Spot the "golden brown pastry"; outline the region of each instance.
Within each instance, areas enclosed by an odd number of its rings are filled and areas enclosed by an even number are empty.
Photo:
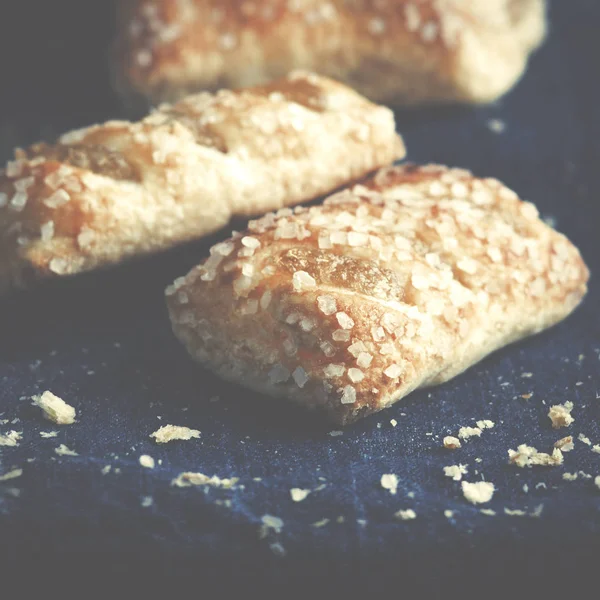
[[[159,250],[208,234],[226,225],[233,216],[251,215],[313,199],[405,155],[390,109],[372,104],[348,88],[333,81],[300,71],[269,85],[241,91],[221,91],[214,95],[206,93],[186,98],[173,106],[165,105],[138,123],[115,121],[66,134],[54,145],[38,144],[22,152],[0,172],[0,287],[23,282],[30,277],[72,274],[115,263],[126,258]]]
[[[214,246],[207,260],[166,290],[173,330],[195,359],[226,379],[273,396],[288,398],[309,408],[323,408],[332,420],[342,425],[392,405],[416,388],[445,382],[500,347],[551,326],[567,316],[585,295],[588,271],[577,249],[562,235],[539,220],[536,208],[494,179],[477,179],[467,171],[432,165],[422,167],[408,166],[385,168],[364,183],[329,197],[323,205],[307,208],[285,209],[250,222],[248,230]]]
[[[492,101],[510,89],[524,72],[529,55],[543,40],[546,28],[545,0],[315,0],[131,0],[118,3],[120,32],[115,46],[114,57],[117,86],[131,97],[145,98],[153,103],[176,99],[192,91],[252,85],[278,77],[295,68],[306,68],[345,82],[373,100],[403,104],[443,101],[477,103]]]

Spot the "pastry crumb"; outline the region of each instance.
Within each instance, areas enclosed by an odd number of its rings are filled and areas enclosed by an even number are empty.
[[[169,442],[175,440],[189,440],[193,438],[200,438],[200,431],[182,426],[177,426],[169,424],[161,427],[149,436],[154,438],[156,442],[160,444]]]
[[[527,514],[526,512],[520,509],[510,509],[505,507],[503,512],[507,515],[512,516],[526,516]]]
[[[494,428],[495,424],[493,421],[489,420],[480,420],[476,422],[477,427],[481,429],[481,430]]]
[[[19,468],[16,468],[2,475],[0,475],[0,482],[2,482],[6,481],[20,477],[23,473],[23,469]]]
[[[302,501],[310,494],[311,490],[298,488],[292,488],[290,491],[290,495],[293,501],[296,502],[300,502]]]
[[[480,508],[480,513],[489,516],[494,516],[496,515],[496,511],[486,508],[482,508],[481,510]]]
[[[570,415],[574,405],[569,401],[564,404],[552,405],[548,413],[548,416],[552,423],[552,427],[556,429],[569,426],[574,422],[574,418]]]
[[[239,478],[220,478],[214,475],[209,477],[201,473],[193,472],[183,472],[171,481],[171,486],[182,487],[187,487],[203,485],[207,485],[218,488],[229,489],[233,488],[235,484],[239,481]]]
[[[450,510],[446,509],[448,510],[444,510],[444,516],[449,519],[454,517],[454,511]]]
[[[141,506],[146,508],[152,506],[154,502],[153,497],[149,496],[146,496],[142,498],[141,502]]]
[[[600,489],[600,475],[598,476],[596,476],[594,480],[595,485]]]
[[[523,444],[518,446],[517,451],[511,449],[508,451],[509,457],[509,462],[521,468],[536,466],[560,466],[563,462],[563,456],[560,448],[554,448],[551,455],[546,453],[538,452],[536,448]]]
[[[275,542],[268,545],[275,556],[282,557],[286,556],[287,552],[280,542]]]
[[[563,452],[568,452],[574,449],[574,445],[572,436],[568,436],[561,439],[554,443],[554,447],[559,449]]]
[[[546,483],[542,482],[538,482],[535,487],[537,489],[538,489],[542,488],[547,489],[547,487]]]
[[[36,395],[32,396],[33,404],[39,407],[43,412],[45,418],[59,425],[69,425],[74,423],[76,414],[75,408],[67,403],[61,398],[47,390],[40,395]]]
[[[577,480],[578,476],[579,475],[575,472],[576,473],[570,473],[566,472],[562,474],[562,479],[568,481],[573,481]]]
[[[445,448],[450,449],[457,449],[461,447],[462,445],[459,439],[453,436],[446,436],[443,440],[443,444]]]
[[[58,433],[57,431],[50,431],[46,432],[44,431],[39,432],[39,433],[41,437],[46,439],[51,438],[57,437]]]
[[[400,520],[412,520],[416,518],[417,516],[414,510],[413,509],[409,509],[403,510],[401,509],[394,514],[395,517]]]
[[[13,430],[5,434],[0,434],[0,446],[13,447],[18,446],[19,442],[22,438],[22,432],[18,432]]]
[[[343,431],[335,430],[328,432],[328,435],[332,437],[335,437],[343,435]]]
[[[503,133],[506,128],[506,123],[500,119],[492,118],[487,121],[487,125],[488,129],[494,133],[499,134]]]
[[[153,469],[155,466],[155,461],[151,456],[147,455],[142,455],[139,457],[139,461],[140,465],[146,468]]]
[[[389,490],[392,495],[396,495],[398,484],[398,477],[394,474],[383,474],[380,481],[382,488]]]
[[[594,452],[600,454],[600,444],[596,444],[598,445],[595,445],[590,449]]]
[[[79,456],[78,453],[68,448],[65,444],[61,444],[59,447],[55,448],[55,453],[60,456]]]
[[[390,422],[390,424],[394,427],[398,426],[397,425],[397,421],[395,419],[391,419]]]
[[[472,427],[468,426],[466,427],[462,427],[459,429],[458,436],[461,439],[467,440],[471,437],[475,436],[480,437],[483,430],[478,427]]]
[[[101,469],[101,473],[104,475],[108,474],[111,470],[111,465],[107,465]]]
[[[578,435],[578,439],[582,442],[589,446],[593,445],[592,444],[591,441],[588,437],[581,433]]]
[[[474,504],[486,503],[490,501],[495,491],[494,483],[483,481],[472,483],[462,480],[462,489],[464,497],[470,502]]]
[[[467,474],[467,465],[460,464],[456,465],[446,466],[443,468],[445,476],[450,477],[455,481],[459,481],[462,479],[462,475]]]
[[[284,525],[283,519],[272,515],[266,514],[261,517],[262,523],[259,532],[259,537],[262,539],[268,536],[269,532],[280,533]]]
[[[311,526],[316,528],[320,528],[325,526],[326,525],[330,522],[330,520],[326,518],[324,518],[320,520],[313,523],[312,524]]]

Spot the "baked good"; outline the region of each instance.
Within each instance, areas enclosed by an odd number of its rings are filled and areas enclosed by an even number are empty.
[[[420,167],[410,165],[385,168],[361,184],[329,197],[323,205],[307,208],[285,209],[250,222],[248,230],[214,246],[208,259],[166,290],[173,331],[194,358],[223,378],[273,396],[288,398],[310,408],[323,409],[335,423],[345,424],[391,405],[417,388],[445,382],[500,347],[547,328],[566,317],[583,298],[589,273],[578,251],[567,238],[540,221],[536,208],[494,179],[480,179],[463,170],[432,165]]]
[[[425,102],[456,102],[479,103],[493,101],[512,87],[524,72],[529,55],[543,40],[546,31],[545,0],[329,0],[133,0],[119,3],[119,31],[114,51],[114,70],[117,87],[129,98],[154,103],[173,100],[193,91],[253,85],[281,76],[295,68],[309,69],[345,82],[373,100],[397,104],[413,104]]]
[[[15,159],[0,171],[0,285],[21,284],[33,277],[72,274],[119,262],[125,258],[160,250],[208,234],[226,225],[233,216],[254,215],[321,196],[405,155],[402,141],[395,132],[394,116],[389,109],[373,104],[346,87],[331,80],[303,72],[295,72],[281,80],[253,89],[194,95],[174,105],[164,105],[140,122],[114,121],[65,134],[55,145],[37,144],[25,151],[17,150]]]

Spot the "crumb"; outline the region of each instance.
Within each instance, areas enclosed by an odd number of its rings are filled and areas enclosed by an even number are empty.
[[[415,496],[415,493],[411,491],[407,493],[407,497],[412,498],[416,497]]]
[[[142,455],[139,457],[139,461],[140,465],[146,468],[153,469],[155,466],[155,461],[151,456],[147,455]]]
[[[561,439],[554,443],[554,447],[559,449],[563,452],[568,452],[574,449],[573,439],[572,436],[568,436]]]
[[[497,512],[491,509],[483,508],[484,509],[480,509],[480,513],[489,516],[495,516]]]
[[[367,525],[367,521],[363,519],[357,519],[357,524],[363,527]]]
[[[522,488],[525,493],[528,493],[529,489],[529,486],[526,484],[524,484]]]
[[[395,419],[391,419],[390,422],[390,424],[394,427],[398,426],[397,425],[397,421]]]
[[[521,377],[524,378],[529,378],[533,377],[533,373],[529,372],[523,372],[522,374],[521,372]]]
[[[343,431],[335,430],[328,432],[328,435],[332,437],[335,437],[343,435]]]
[[[383,474],[380,481],[382,488],[389,490],[392,495],[396,495],[398,483],[398,477],[394,474]]]
[[[461,427],[458,433],[458,437],[462,439],[468,439],[473,436],[481,436],[482,430],[478,427]]]
[[[566,402],[565,404],[553,405],[548,412],[548,416],[552,423],[552,428],[557,429],[563,427],[567,427],[573,423],[574,419],[570,414],[573,408],[573,402]]]
[[[527,394],[522,394],[521,397],[522,398],[526,400],[532,399],[533,393],[525,393]]]
[[[5,425],[5,424],[9,423],[9,419],[0,419],[0,425]]]
[[[336,518],[336,522],[339,524],[342,524],[346,521],[345,520],[344,516],[341,515]]]
[[[485,429],[489,429],[493,428],[495,425],[494,421],[488,420],[480,420],[476,422],[477,427],[481,429],[481,430]]]
[[[470,502],[474,504],[485,503],[490,501],[495,491],[494,483],[482,481],[474,483],[470,483],[466,481],[462,481],[462,490],[465,498]]]
[[[569,481],[573,481],[577,480],[578,476],[578,474],[576,473],[572,473],[564,472],[562,476],[563,480]]]
[[[581,433],[578,435],[578,439],[587,445],[590,446],[592,445],[590,439],[586,436],[584,434]]]
[[[111,465],[107,465],[101,469],[101,473],[104,475],[108,474],[111,470]]]
[[[482,462],[482,458],[478,458],[480,457],[476,458],[475,457],[475,462],[480,463]]]
[[[300,502],[302,501],[310,494],[311,490],[305,489],[295,488],[291,488],[290,493],[291,497],[294,502]]]
[[[511,509],[505,507],[504,509],[504,513],[510,516],[526,516],[527,514],[525,511],[518,509],[511,510]]]
[[[529,516],[534,517],[540,517],[542,513],[544,506],[545,505],[541,504],[537,506]]]
[[[595,445],[590,449],[594,452],[600,454],[600,444],[599,445]]]
[[[55,448],[55,453],[60,456],[78,456],[78,453],[68,448],[65,444],[61,444],[59,447]]]
[[[52,438],[57,437],[58,433],[57,431],[49,431],[47,432],[41,431],[40,434],[41,437],[46,439],[48,438]]]
[[[200,431],[186,427],[171,425],[165,425],[160,428],[149,436],[153,437],[157,443],[166,443],[175,440],[189,440],[193,438],[200,438]]]
[[[311,524],[312,527],[319,528],[323,527],[328,524],[330,520],[326,518],[324,518],[320,520]]]
[[[284,524],[283,520],[278,517],[266,514],[261,517],[262,524],[259,531],[259,536],[261,539],[266,538],[270,531],[272,531],[276,533],[280,533],[282,529]]]
[[[594,480],[595,485],[600,489],[600,475],[598,476],[596,476]]]
[[[454,517],[454,512],[451,510],[444,510],[444,516],[449,519]]]
[[[584,472],[585,471],[579,471],[578,474],[580,476],[583,478],[587,479],[591,479],[592,477],[593,476],[589,474]]]
[[[401,510],[397,511],[394,515],[397,519],[404,520],[411,520],[416,518],[417,516],[414,510],[410,509],[405,509],[407,510]]]
[[[547,485],[543,482],[538,482],[535,487],[537,489],[538,489],[542,488],[547,489]]]
[[[0,475],[0,482],[2,482],[6,481],[20,477],[23,473],[23,469],[19,468],[18,468],[3,474],[5,475]]]
[[[284,547],[278,542],[274,542],[269,545],[270,548],[274,555],[275,555],[279,557],[284,557],[287,553]]]
[[[228,478],[222,479],[216,476],[209,477],[201,473],[188,472],[184,472],[179,474],[176,478],[172,480],[171,485],[179,487],[188,487],[200,485],[207,485],[218,488],[229,489],[233,488],[239,479],[237,478]]]
[[[460,481],[463,474],[467,474],[467,465],[459,464],[460,465],[444,466],[444,472],[445,476],[450,477],[455,481]]]
[[[326,483],[322,483],[313,490],[315,492],[317,492],[323,490],[327,485]]]
[[[524,444],[520,444],[517,451],[511,449],[508,451],[509,457],[509,462],[520,467],[543,466],[557,466],[563,464],[563,456],[560,449],[554,448],[552,455],[545,453],[538,452],[536,448]]]
[[[146,496],[142,498],[141,502],[141,506],[146,508],[152,506],[154,502],[153,498],[150,496]]]
[[[45,418],[59,425],[68,425],[74,423],[76,414],[75,408],[68,404],[62,399],[49,391],[45,391],[40,395],[32,396],[33,404],[42,409]]]
[[[493,118],[488,120],[487,125],[488,129],[494,133],[499,134],[503,133],[506,128],[505,122],[497,118]]]
[[[22,438],[22,432],[18,432],[13,430],[5,434],[0,434],[0,446],[13,447],[18,446],[19,442]]]
[[[446,436],[443,440],[443,444],[445,448],[450,449],[456,449],[461,447],[461,443],[459,439],[455,437],[451,436]]]
[[[377,423],[377,425],[376,425],[379,430],[382,426],[382,425],[381,423]]]
[[[260,477],[255,477],[254,476],[253,481],[257,482],[261,482],[262,480],[262,478]]]

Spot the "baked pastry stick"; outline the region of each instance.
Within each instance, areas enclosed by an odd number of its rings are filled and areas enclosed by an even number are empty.
[[[577,249],[562,235],[540,221],[536,208],[494,179],[477,179],[467,171],[436,166],[409,166],[386,168],[364,183],[329,197],[323,205],[307,208],[285,209],[250,222],[248,230],[212,247],[209,258],[166,290],[173,330],[194,358],[223,378],[273,396],[288,398],[309,408],[322,408],[335,423],[345,424],[389,406],[417,388],[443,383],[500,347],[547,328],[569,315],[585,294],[588,271]]]
[[[72,274],[115,263],[132,256],[153,252],[208,234],[226,225],[233,216],[253,215],[314,199],[405,155],[390,109],[372,104],[348,88],[332,80],[299,71],[269,85],[241,91],[221,91],[214,95],[205,93],[187,98],[172,106],[166,104],[138,123],[115,121],[66,134],[54,145],[40,144],[16,152],[16,158],[0,171],[0,285],[21,284],[32,277]]]
[[[129,98],[143,98],[152,103],[176,99],[192,91],[252,85],[278,77],[295,68],[306,68],[345,82],[373,100],[396,103],[449,102],[482,103],[492,101],[509,90],[524,72],[529,55],[543,40],[546,28],[545,0],[303,0],[131,0],[119,3],[119,32],[114,51],[114,69],[118,88]]]

